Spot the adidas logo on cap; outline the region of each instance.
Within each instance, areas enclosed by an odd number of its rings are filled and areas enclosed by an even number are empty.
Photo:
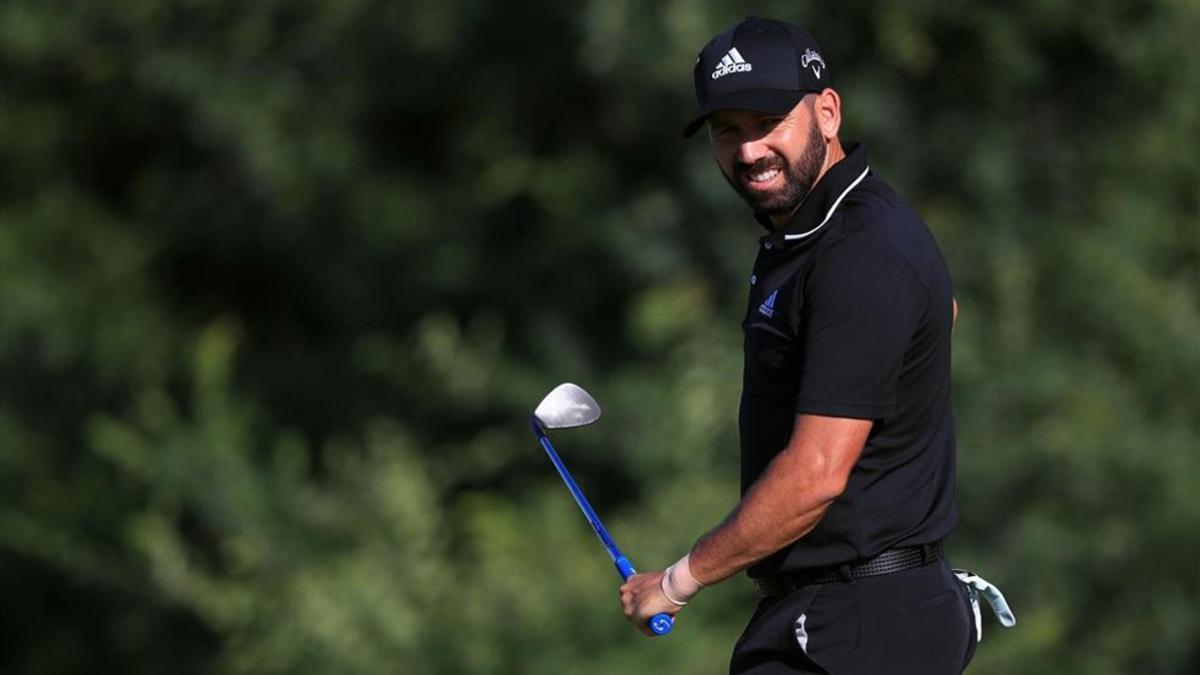
[[[718,64],[711,77],[715,80],[725,75],[738,72],[747,72],[752,70],[752,64],[746,62],[735,46],[726,53]]]

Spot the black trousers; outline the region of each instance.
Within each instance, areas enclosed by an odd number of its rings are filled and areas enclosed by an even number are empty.
[[[976,643],[974,620],[966,589],[953,575],[945,556],[920,568],[875,577],[803,587],[786,596],[763,598],[732,653],[730,675],[822,674],[827,675],[948,675],[961,673],[972,658]]]

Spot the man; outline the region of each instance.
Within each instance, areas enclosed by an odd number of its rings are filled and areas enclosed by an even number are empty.
[[[747,568],[763,598],[733,653],[731,673],[959,673],[971,658],[976,640],[968,588],[953,575],[940,544],[956,524],[954,427],[950,399],[950,340],[956,311],[949,274],[934,238],[915,212],[869,168],[863,146],[839,141],[842,99],[828,84],[830,73],[823,52],[808,34],[786,23],[750,17],[715,37],[702,51],[693,69],[699,114],[684,130],[688,137],[707,122],[711,147],[720,170],[768,231],[757,253],[745,321],[745,368],[740,414],[742,500],[732,513],[668,570],[633,576],[620,590],[626,616],[646,633],[645,619],[659,612],[675,614],[701,589]]]

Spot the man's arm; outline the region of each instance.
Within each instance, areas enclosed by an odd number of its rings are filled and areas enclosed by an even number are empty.
[[[690,554],[691,573],[702,583],[708,585],[729,577],[804,536],[814,529],[833,500],[843,492],[852,469],[859,457],[872,425],[870,420],[802,414],[797,416],[791,439],[785,450],[778,454],[725,521],[700,539]]]
[[[816,526],[833,500],[841,494],[866,441],[872,425],[870,420],[799,414],[796,419],[791,438],[786,448],[778,454],[728,517],[719,525],[700,539],[689,554],[690,572],[701,584],[708,585],[723,580],[804,536]],[[626,617],[643,631],[646,619],[660,612],[675,614],[682,607],[667,599],[661,589],[662,571],[633,576],[620,590]]]

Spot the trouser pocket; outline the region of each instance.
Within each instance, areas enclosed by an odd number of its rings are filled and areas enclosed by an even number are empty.
[[[835,592],[828,586],[816,585],[802,588],[778,600],[763,601],[733,650],[729,673],[737,675],[773,675],[777,673],[829,675],[832,662],[853,648],[856,639],[857,619],[851,615],[849,624],[839,614],[829,615],[829,607],[839,603],[830,603],[826,593]]]
[[[836,674],[842,675],[955,675],[961,672],[964,653],[971,638],[968,626],[969,619],[957,589],[947,586],[942,590],[921,598],[912,598],[902,604],[893,603],[874,605],[864,611],[866,626],[860,647],[837,667]]]
[[[853,653],[859,646],[860,628],[860,604],[856,584],[835,582],[819,586],[820,590],[805,607],[793,609],[791,631],[798,660],[810,662],[824,672],[834,673],[839,664]]]

